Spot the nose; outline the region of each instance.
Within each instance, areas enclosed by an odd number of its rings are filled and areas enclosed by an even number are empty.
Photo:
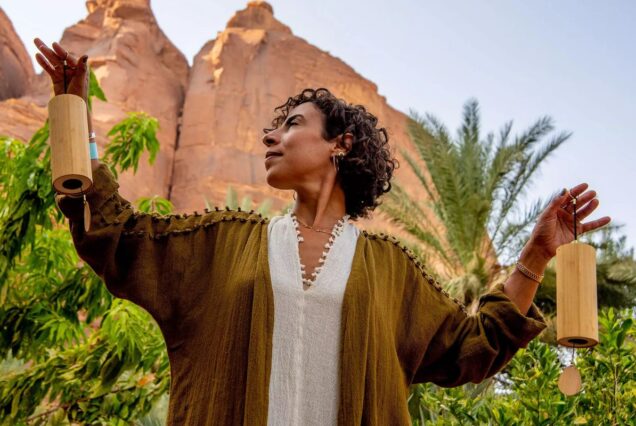
[[[276,131],[268,131],[262,138],[262,143],[267,147],[268,147],[276,143],[277,143],[276,135]]]

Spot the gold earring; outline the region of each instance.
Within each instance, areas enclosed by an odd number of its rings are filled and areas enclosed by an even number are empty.
[[[339,164],[338,164],[343,157],[344,159],[345,153],[341,151],[342,152],[339,152],[335,155],[331,157],[336,171],[337,173],[339,170]],[[336,156],[337,154],[338,160],[339,161],[336,161]]]

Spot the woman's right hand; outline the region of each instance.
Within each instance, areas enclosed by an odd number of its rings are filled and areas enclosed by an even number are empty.
[[[63,65],[65,58],[67,63],[66,72],[66,80],[67,88],[66,93],[80,96],[86,103],[88,96],[88,77],[89,75],[87,62],[88,56],[84,55],[78,59],[55,41],[52,45],[53,49],[49,48],[41,39],[35,38],[34,43],[40,52],[35,55],[37,61],[49,75],[52,81],[55,95],[64,94],[64,76]]]

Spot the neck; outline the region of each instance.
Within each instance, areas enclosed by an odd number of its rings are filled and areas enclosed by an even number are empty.
[[[346,213],[344,192],[338,184],[322,185],[318,188],[314,190],[303,188],[298,188],[296,202],[292,210],[297,217],[309,226],[320,228],[327,228],[331,227],[338,221],[344,217]]]

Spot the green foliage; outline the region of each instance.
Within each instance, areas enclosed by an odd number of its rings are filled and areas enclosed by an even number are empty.
[[[103,162],[119,166],[120,171],[124,171],[132,167],[135,173],[137,170],[138,164],[141,154],[146,150],[150,153],[149,164],[153,164],[159,149],[159,142],[156,137],[156,133],[159,127],[158,120],[142,112],[130,112],[126,118],[116,125],[108,132],[108,136],[112,136],[111,142],[106,148],[103,158]],[[119,173],[114,166],[110,169],[117,178]]]
[[[135,422],[135,426],[164,426],[168,410],[169,402],[169,394],[163,394],[155,403],[151,411],[145,416],[139,419]]]
[[[244,196],[239,203],[237,191],[233,187],[228,185],[225,202],[227,207],[235,210],[239,208],[244,211],[254,210],[265,217],[270,217],[270,215],[282,215],[288,206],[287,206],[282,210],[278,212],[271,212],[272,205],[272,201],[269,197],[256,206],[249,195]],[[205,207],[212,210],[213,208],[208,199],[204,197]]]
[[[56,409],[65,411],[67,420],[88,424],[103,423],[118,419],[128,421],[148,412],[153,401],[161,394],[167,391],[169,384],[169,365],[162,336],[149,314],[125,300],[114,299],[110,310],[101,327],[81,344],[48,351],[47,358],[20,372],[3,377],[0,387],[0,413],[2,418],[25,419],[29,416],[33,419],[46,412],[41,406],[37,409],[44,397],[56,403]]]
[[[170,379],[169,364],[164,341],[158,326],[146,311],[128,301],[113,298],[95,272],[78,258],[67,227],[61,226],[65,218],[55,205],[51,179],[47,123],[27,143],[6,137],[0,138],[0,166],[3,170],[0,182],[0,317],[0,424],[131,424],[149,413],[154,403],[167,394]],[[134,139],[123,141],[121,131],[116,142],[134,148],[154,147],[156,122],[152,117],[134,117],[124,123],[133,131],[125,134]],[[139,200],[140,209],[163,211],[173,208],[169,201],[154,197]],[[106,100],[92,74],[92,96]],[[139,156],[114,157],[123,161],[138,160]],[[138,129],[143,129],[143,137],[138,137]]]
[[[0,177],[0,291],[4,285],[7,274],[24,247],[29,244],[33,246],[35,242],[35,226],[39,225],[49,229],[53,226],[47,210],[54,205],[54,190],[51,182],[50,159],[50,150],[47,143],[49,134],[48,121],[35,133],[27,145],[17,140],[5,137],[0,137],[0,165],[3,171]],[[55,218],[60,221],[63,216],[59,212]]]
[[[517,222],[511,218],[517,207],[517,201],[531,182],[532,177],[544,160],[571,136],[567,133],[560,133],[552,137],[544,146],[537,148],[537,143],[549,135],[554,128],[550,117],[541,118],[520,135],[510,140],[512,122],[504,124],[497,138],[491,132],[483,138],[481,134],[479,108],[476,100],[470,99],[464,106],[462,121],[455,139],[437,118],[429,114],[423,117],[412,111],[408,124],[408,129],[419,158],[415,159],[404,149],[402,153],[428,196],[428,201],[423,203],[413,200],[397,182],[381,208],[406,229],[421,245],[434,253],[447,271],[462,271],[449,286],[449,291],[468,305],[486,287],[494,272],[485,268],[486,260],[494,255],[504,258],[517,256],[531,231],[530,227],[549,202],[538,200]],[[428,226],[432,214],[443,227],[443,232]],[[426,172],[419,164],[426,165]]]
[[[492,383],[486,383],[481,389],[471,384],[461,387],[446,389],[427,383],[412,386],[412,391],[409,397],[409,408],[414,425],[430,424],[459,425],[469,424],[524,425],[582,424],[597,425],[629,425],[636,414],[636,329],[633,309],[627,309],[617,312],[612,308],[605,308],[599,314],[599,345],[593,348],[577,350],[575,363],[582,377],[583,384],[581,393],[568,398],[558,390],[558,378],[564,366],[570,364],[572,351],[568,348],[557,347],[534,340],[529,343],[528,347],[519,351],[503,371],[496,375]]]
[[[413,425],[440,424],[480,424],[484,419],[483,411],[485,405],[490,405],[495,397],[488,389],[492,386],[492,380],[487,380],[479,385],[466,385],[462,387],[450,388],[442,388],[429,383],[414,385],[408,398],[408,403]]]
[[[26,244],[34,245],[36,225],[48,229],[52,227],[51,216],[57,224],[65,218],[56,208],[50,215],[49,211],[54,205],[55,192],[51,184],[50,147],[48,143],[49,129],[47,120],[43,126],[37,130],[27,144],[19,140],[0,135],[0,168],[3,172],[0,177],[0,292],[4,284],[7,272]],[[89,109],[93,96],[106,102],[106,98],[91,69],[88,96]]]
[[[138,210],[147,213],[157,213],[161,215],[167,215],[172,212],[174,207],[172,203],[168,200],[157,196],[151,197],[140,197],[137,201]]]
[[[634,248],[627,249],[625,235],[618,238],[614,238],[614,231],[618,229],[624,225],[602,227],[600,242],[591,241],[588,237],[585,241],[597,248],[597,271],[598,301],[600,306],[612,306],[616,308],[623,308],[636,305],[636,261],[634,257]]]
[[[229,186],[228,187],[226,194],[226,206],[227,206],[232,209],[236,209],[238,205],[238,197],[237,192],[233,187]]]
[[[74,419],[84,424],[104,421],[112,417],[128,420],[149,410],[153,400],[166,391],[169,385],[169,366],[163,338],[154,320],[142,309],[124,300],[113,298],[93,271],[78,259],[67,231],[63,229],[47,230],[38,229],[34,250],[26,251],[10,273],[0,312],[0,355],[32,365],[4,373],[0,382],[0,417],[16,420],[38,415],[43,409],[44,397],[56,403],[57,409],[65,412],[69,421]]]
[[[95,75],[92,69],[90,69],[89,80],[89,88],[88,105],[88,109],[92,112],[92,98],[93,96],[105,102],[107,102],[106,96],[101,88]]]
[[[584,384],[585,392],[580,395],[579,403],[583,409],[581,415],[585,417],[587,424],[633,424],[633,420],[636,415],[636,328],[632,309],[632,315],[627,315],[628,309],[616,312],[613,308],[609,308],[599,319],[600,331],[599,335],[600,343],[592,356],[585,356],[580,358],[577,363],[583,377],[589,377]]]

